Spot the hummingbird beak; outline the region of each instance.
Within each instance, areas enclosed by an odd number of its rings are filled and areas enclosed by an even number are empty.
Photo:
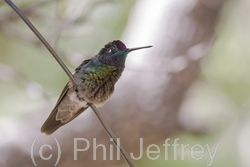
[[[146,46],[142,47],[130,48],[127,49],[126,52],[129,52],[141,49],[149,48],[153,46]]]

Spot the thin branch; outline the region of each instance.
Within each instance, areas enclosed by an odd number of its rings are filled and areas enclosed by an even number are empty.
[[[88,103],[88,104],[95,113],[98,118],[100,121],[105,130],[110,138],[112,138],[114,143],[118,148],[127,162],[130,166],[131,167],[135,167],[131,159],[122,145],[119,142],[119,147],[118,144],[117,139],[115,135],[110,128],[103,117],[102,117],[100,113],[96,107],[96,106],[91,103]]]
[[[60,65],[65,72],[72,81],[75,85],[76,84],[72,75],[68,68],[66,66],[57,54],[49,44],[39,32],[27,18],[19,9],[14,3],[9,0],[5,0],[6,3],[18,14],[27,25],[39,39],[49,51]]]
[[[60,65],[75,85],[76,85],[75,81],[71,73],[63,62],[57,54],[53,49],[43,37],[39,32],[27,18],[19,9],[14,3],[9,0],[5,0],[6,3],[18,14],[33,32],[45,46],[50,52]],[[101,115],[96,106],[91,103],[88,103],[88,104],[92,109],[98,118],[105,130],[109,137],[112,138],[114,143],[118,148],[122,154],[124,158],[129,165],[131,167],[135,167],[135,166],[130,158],[128,154],[121,144],[118,145],[117,138],[116,137]]]

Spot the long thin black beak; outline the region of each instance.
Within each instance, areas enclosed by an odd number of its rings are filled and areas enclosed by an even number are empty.
[[[130,48],[127,49],[126,52],[129,52],[141,49],[149,48],[153,46],[146,46],[142,47]]]

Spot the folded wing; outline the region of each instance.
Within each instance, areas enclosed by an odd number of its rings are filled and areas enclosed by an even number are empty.
[[[48,135],[53,133],[55,131],[60,127],[66,124],[72,120],[89,107],[85,101],[79,101],[79,100],[76,95],[76,92],[69,89],[67,84],[64,89],[59,98],[55,107],[43,125],[41,129],[41,132],[48,134]]]

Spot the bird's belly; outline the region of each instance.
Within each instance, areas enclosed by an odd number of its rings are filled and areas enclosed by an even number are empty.
[[[77,96],[79,97],[80,101],[81,99],[86,101],[90,103],[92,103],[98,107],[99,107],[103,106],[114,91],[114,83],[110,81],[102,82],[101,82],[96,81],[89,84],[85,82],[77,87]]]

